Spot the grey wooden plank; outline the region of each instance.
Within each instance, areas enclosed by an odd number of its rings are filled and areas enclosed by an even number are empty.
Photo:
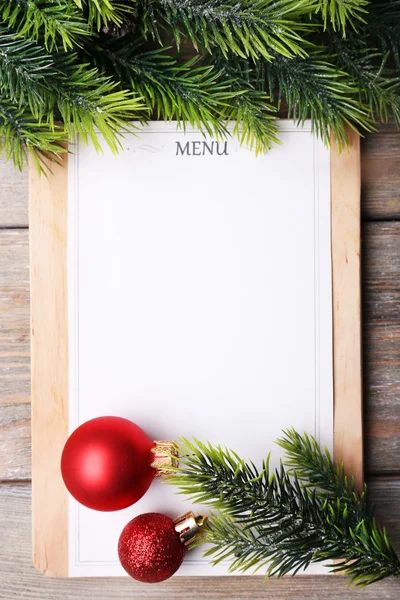
[[[363,352],[365,441],[366,455],[366,467],[368,472],[400,472],[400,222],[391,223],[366,223],[363,228]]]
[[[3,158],[0,158],[0,227],[19,227],[28,225],[28,170],[26,168],[21,172],[15,168],[11,161],[6,162]]]
[[[28,230],[0,230],[0,398],[21,396],[25,397],[30,395],[30,357],[29,350],[30,346],[29,331],[29,268],[28,245]]]
[[[25,398],[25,403],[21,397],[0,400],[0,481],[6,481],[19,480],[17,481],[29,480],[31,476],[31,413],[30,398]]]
[[[30,398],[29,305],[28,235],[26,230],[1,230],[0,235],[0,440],[0,480],[21,479],[29,478],[31,470],[30,460]]]
[[[362,228],[362,266],[363,311],[364,319],[370,322],[399,322],[400,315],[400,224],[396,222],[365,223]]]
[[[361,141],[362,191],[362,214],[365,219],[400,219],[400,134],[398,130],[393,131],[389,130],[381,133],[369,134]]]
[[[16,598],[38,600],[121,600],[125,599],[170,600],[204,599],[255,600],[282,600],[291,596],[299,600],[351,600],[355,599],[374,600],[397,600],[400,592],[399,580],[389,579],[361,590],[349,588],[344,577],[336,576],[321,576],[317,577],[303,576],[274,579],[264,582],[262,577],[192,578],[175,577],[165,583],[154,585],[140,584],[128,578],[53,580],[40,574],[31,566],[31,541],[30,486],[2,485],[0,489],[0,584],[0,600],[10,600]],[[377,479],[371,483],[371,498],[379,503],[381,512],[385,515],[389,536],[396,540],[397,546],[400,539],[400,524],[398,520],[398,507],[400,500],[400,480]]]
[[[383,322],[364,323],[364,356],[363,373],[364,383],[365,461],[367,472],[372,473],[400,472],[400,323]]]

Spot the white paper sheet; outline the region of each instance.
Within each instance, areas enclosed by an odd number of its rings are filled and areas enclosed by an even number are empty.
[[[71,148],[69,190],[69,272],[70,432],[89,418],[111,414],[129,418],[141,426],[152,439],[173,439],[183,435],[225,445],[259,464],[273,448],[272,465],[277,465],[281,454],[272,442],[289,426],[315,435],[322,444],[332,447],[333,425],[329,151],[311,135],[309,123],[299,130],[290,122],[281,122],[281,145],[261,157],[241,147],[234,137],[218,147],[221,154],[210,154],[211,143],[196,130],[178,131],[175,124],[155,122],[123,140],[123,152],[115,158],[105,146],[103,155],[80,143]],[[94,512],[70,501],[70,576],[115,576],[125,574],[118,562],[117,543],[121,530],[130,519],[143,512],[160,511],[174,517],[192,508],[173,488],[157,480],[139,503],[123,511],[114,513]],[[199,550],[188,553],[178,575],[226,575],[228,563],[213,568]]]

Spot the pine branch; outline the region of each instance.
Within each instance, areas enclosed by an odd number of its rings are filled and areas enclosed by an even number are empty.
[[[122,25],[127,15],[135,14],[134,0],[127,0],[126,3],[113,0],[73,0],[77,6],[83,10],[90,26],[96,31],[100,31],[102,27],[112,23],[118,26]]]
[[[178,49],[183,37],[188,37],[198,51],[201,47],[211,53],[217,48],[227,57],[230,52],[244,58],[249,57],[256,61],[259,54],[268,60],[272,58],[271,50],[287,57],[297,55],[306,56],[304,34],[312,30],[313,26],[307,18],[315,7],[314,0],[244,0],[240,2],[234,0],[154,0],[138,0],[138,19],[144,36],[152,35],[154,39],[161,41],[160,28],[167,28],[172,32]]]
[[[351,34],[346,42],[333,34],[330,38],[332,49],[335,54],[338,65],[348,73],[353,79],[354,83],[359,90],[359,95],[364,105],[369,107],[371,118],[375,120],[387,121],[391,115],[399,127],[400,123],[400,73],[387,65],[389,52],[385,55],[367,45],[369,41],[368,36]]]
[[[325,29],[329,23],[330,23],[335,31],[342,31],[343,36],[345,36],[349,25],[354,29],[360,22],[364,23],[365,16],[368,10],[367,7],[369,4],[368,0],[319,0],[317,10],[322,16]]]
[[[235,122],[233,134],[238,136],[241,144],[252,150],[254,149],[256,154],[267,152],[275,143],[279,143],[277,126],[274,115],[276,109],[268,102],[268,98],[264,91],[256,89],[251,81],[252,70],[249,66],[237,63],[234,67],[220,55],[216,62],[217,67],[229,81],[231,89],[236,93],[224,111],[227,121]]]
[[[67,142],[67,137],[63,128],[57,127],[51,127],[46,124],[39,124],[29,111],[14,104],[10,99],[3,95],[0,95],[0,151],[5,154],[6,160],[12,159],[15,167],[22,169],[26,155],[26,149],[31,155],[35,164],[39,171],[43,170],[44,159],[49,158],[53,160],[57,160],[63,151],[62,143]]]
[[[378,48],[384,56],[389,51],[393,57],[396,67],[400,69],[400,0],[391,0],[387,1],[381,0],[372,0],[369,5],[368,14],[366,18],[366,25],[360,33],[359,40],[370,38],[370,46]]]
[[[330,132],[332,132],[340,148],[349,141],[345,126],[346,124],[359,133],[374,130],[373,123],[368,106],[364,106],[360,100],[359,89],[348,74],[327,60],[321,50],[315,49],[306,59],[298,58],[288,59],[277,55],[273,61],[269,62],[265,61],[258,66],[258,86],[266,88],[270,97],[276,97],[279,105],[282,100],[286,101],[288,109],[288,116],[301,126],[307,118],[311,117],[312,131],[328,145],[330,140]]]
[[[341,467],[330,466],[328,455],[320,450],[312,438],[299,436],[290,430],[282,443],[287,445],[290,463],[299,468],[300,477],[311,476],[308,485],[302,486],[296,476],[291,478],[283,467],[274,473],[270,473],[267,460],[259,472],[252,463],[247,463],[232,451],[199,442],[181,441],[181,464],[175,475],[169,477],[169,482],[194,501],[211,505],[219,514],[214,515],[204,540],[212,545],[206,554],[214,557],[215,562],[231,558],[231,570],[243,571],[267,566],[267,576],[276,575],[280,576],[306,568],[312,562],[326,562],[340,559],[340,563],[330,565],[331,571],[343,571],[355,585],[362,586],[390,575],[400,576],[400,562],[388,540],[385,531],[374,522],[372,509],[366,509],[365,495],[359,497],[346,487],[346,480],[341,475]],[[324,489],[312,485],[311,478],[322,481],[329,493],[324,495]],[[340,490],[344,495],[337,496],[334,490]],[[354,515],[360,515],[355,522]]]
[[[46,78],[56,73],[52,56],[43,48],[33,43],[8,32],[7,26],[0,22],[0,88],[10,99],[16,105],[28,104],[33,114],[38,118],[43,117],[43,90],[46,85]]]
[[[319,445],[315,438],[305,433],[301,435],[293,428],[283,432],[283,437],[279,438],[276,442],[279,446],[285,450],[285,466],[295,471],[296,475],[300,480],[318,488],[323,491],[323,493],[327,492],[341,498],[347,498],[356,499],[355,495],[355,484],[354,479],[348,479],[344,471],[343,463],[334,465],[329,451],[326,447],[322,451]]]
[[[156,118],[167,120],[176,120],[182,124],[186,122],[206,133],[219,137],[227,135],[226,122],[235,121],[233,134],[239,137],[240,141],[258,152],[268,150],[277,139],[276,126],[264,93],[254,90],[243,73],[234,72],[225,64],[199,64],[199,56],[183,63],[169,55],[167,49],[144,51],[140,42],[128,44],[125,39],[116,39],[103,42],[96,53],[98,63],[105,71],[114,73],[124,86],[131,85],[134,91],[144,99],[151,112],[155,113]]]
[[[89,35],[89,28],[75,5],[68,0],[48,0],[44,1],[34,0],[0,0],[0,17],[6,25],[14,30],[23,38],[35,41],[42,41],[46,49],[51,51],[60,45],[66,51],[78,45]]]
[[[315,510],[324,517],[319,524],[314,520],[310,523],[300,515],[293,515],[292,519],[279,520],[277,516],[274,524],[270,525],[250,527],[244,526],[226,513],[213,514],[203,542],[212,545],[204,554],[213,558],[213,564],[217,564],[223,560],[231,560],[229,570],[243,573],[249,570],[256,572],[262,568],[266,569],[266,576],[282,576],[296,573],[305,569],[312,563],[323,563],[329,568],[331,573],[339,572],[349,577],[352,585],[362,587],[390,576],[400,577],[400,563],[384,531],[373,521],[367,525],[361,521],[355,529],[342,529],[336,522],[343,523],[344,514],[335,513],[330,517],[324,510],[324,506],[316,505]],[[333,559],[338,562],[332,564]]]
[[[368,491],[366,485],[362,491],[356,490],[354,478],[347,476],[342,462],[333,462],[328,449],[322,450],[315,438],[305,433],[301,435],[292,428],[283,432],[284,436],[278,439],[276,443],[285,450],[285,467],[289,469],[289,474],[295,474],[304,486],[313,488],[315,492],[323,499],[331,497],[339,500],[341,504],[347,506],[347,525],[354,527],[359,523],[365,520],[373,520],[375,506],[368,503]]]
[[[129,121],[139,120],[146,108],[141,99],[127,89],[119,89],[119,85],[108,77],[101,75],[96,68],[90,68],[85,64],[75,63],[75,56],[63,57],[63,77],[48,77],[47,82],[49,90],[46,99],[49,109],[48,118],[49,122],[53,122],[53,115],[59,111],[67,132],[72,138],[78,133],[86,144],[90,138],[97,151],[101,149],[96,130],[98,130],[113,152],[118,152],[120,145],[119,134],[133,128]]]
[[[45,123],[55,130],[54,121],[60,117],[64,123],[65,130],[71,137],[78,133],[85,142],[90,138],[96,148],[100,149],[96,128],[114,152],[119,149],[118,131],[126,130],[129,126],[128,122],[135,119],[143,110],[143,102],[128,90],[117,90],[117,84],[99,73],[97,69],[78,63],[76,54],[58,54],[52,55],[35,43],[21,39],[15,35],[11,34],[0,23],[0,89],[17,106],[28,105],[38,125]]]
[[[16,107],[30,113],[40,127],[44,123],[51,132],[56,120],[63,119],[66,132],[71,135],[76,131],[99,147],[96,131],[100,131],[115,152],[118,148],[118,135],[135,119],[146,120],[152,113],[167,120],[175,119],[181,124],[190,123],[211,135],[223,136],[228,121],[234,121],[235,133],[244,144],[258,152],[267,150],[276,140],[276,127],[267,97],[288,102],[290,115],[300,124],[310,116],[314,132],[328,143],[331,128],[340,146],[348,142],[345,123],[360,133],[373,130],[373,120],[393,117],[400,126],[399,86],[400,82],[400,0],[286,0],[105,0],[0,0],[0,92]],[[161,46],[165,35],[172,37],[178,47],[184,42],[197,49],[198,58],[183,62]],[[112,46],[112,40],[117,36],[120,44]],[[321,14],[327,31],[322,33]],[[317,37],[321,47],[311,44]],[[149,45],[143,46],[142,34]]]
[[[148,51],[144,50],[140,41],[127,44],[126,40],[112,39],[99,46],[99,51],[96,55],[99,65],[107,72],[113,72],[118,80],[125,86],[131,87],[137,95],[143,98],[150,114],[154,113],[157,119],[176,120],[184,126],[186,122],[206,133],[219,137],[227,134],[225,126],[218,116],[220,110],[233,96],[227,85],[220,81],[219,73],[212,67],[204,65],[197,67],[198,57],[180,64],[176,57],[170,56],[167,49],[160,48]]]

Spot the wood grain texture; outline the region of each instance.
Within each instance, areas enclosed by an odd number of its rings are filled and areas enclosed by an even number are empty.
[[[23,398],[19,397],[14,399],[10,398],[1,401],[0,406],[0,481],[23,480],[29,480],[31,473],[31,408],[29,396],[23,403]]]
[[[363,226],[363,276],[364,350],[364,383],[366,391],[366,401],[364,410],[368,472],[400,472],[400,222],[392,223],[368,223]]]
[[[364,328],[364,386],[366,390],[364,408],[366,461],[368,473],[400,473],[400,324],[386,323],[377,323],[373,324],[367,323]]]
[[[67,574],[68,556],[68,503],[67,492],[62,480],[60,470],[60,456],[68,434],[68,324],[67,299],[67,203],[68,183],[67,158],[64,154],[64,165],[52,165],[53,174],[47,177],[39,176],[33,164],[30,169],[29,217],[30,227],[32,377],[32,472],[33,488],[32,501],[33,523],[33,563],[42,573],[52,576],[62,576]]]
[[[362,194],[363,198],[362,213],[365,219],[387,219],[400,218],[400,132],[396,130],[367,135],[362,142]]]
[[[87,579],[70,579],[66,580],[47,578],[34,569],[31,563],[31,526],[30,509],[31,495],[29,486],[0,486],[0,600],[10,600],[16,598],[35,600],[145,600],[186,600],[190,598],[197,600],[283,600],[289,598],[313,600],[399,600],[400,581],[389,579],[361,590],[348,588],[345,578],[338,576],[284,578],[280,580],[274,579],[264,582],[262,577],[174,578],[162,584],[152,585],[141,584],[127,578]],[[397,548],[400,544],[400,525],[397,508],[400,502],[400,482],[385,479],[372,481],[370,487],[372,500],[377,501],[388,525],[388,533]]]
[[[28,238],[26,230],[1,230],[0,235],[0,441],[0,480],[29,479],[31,470],[30,401],[30,354],[29,331],[29,273]]]
[[[29,272],[28,239],[27,232],[23,230],[0,230],[0,398],[7,396],[28,396],[30,392],[30,374],[29,337]]]
[[[383,323],[400,322],[400,226],[398,221],[390,223],[366,223],[363,227],[363,310],[365,318],[370,322]]]
[[[361,181],[360,152],[360,137],[348,129],[352,146],[344,151],[339,153],[332,135],[331,166],[332,295],[333,299],[333,364],[334,398],[334,458],[344,463],[345,469],[353,474],[358,489],[362,489],[364,478],[363,455],[362,378],[361,363],[361,293],[360,250],[361,236],[360,225]]]
[[[28,227],[28,169],[26,168],[21,172],[15,169],[13,163],[0,158],[0,227]]]

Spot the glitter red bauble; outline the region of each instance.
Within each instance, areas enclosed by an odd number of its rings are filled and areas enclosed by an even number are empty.
[[[101,511],[114,511],[123,509],[138,501],[149,488],[156,471],[150,466],[154,456],[150,453],[154,445],[141,428],[127,419],[113,416],[106,416],[93,419],[84,423],[73,432],[65,444],[61,460],[61,470],[65,485],[75,499],[86,507]]]
[[[118,548],[119,559],[123,567],[130,576],[137,580],[147,583],[157,583],[169,578],[177,571],[183,560],[185,552],[185,546],[181,542],[179,533],[175,530],[175,526],[171,518],[159,513],[147,513],[138,516],[128,523],[123,530],[119,539]]]

